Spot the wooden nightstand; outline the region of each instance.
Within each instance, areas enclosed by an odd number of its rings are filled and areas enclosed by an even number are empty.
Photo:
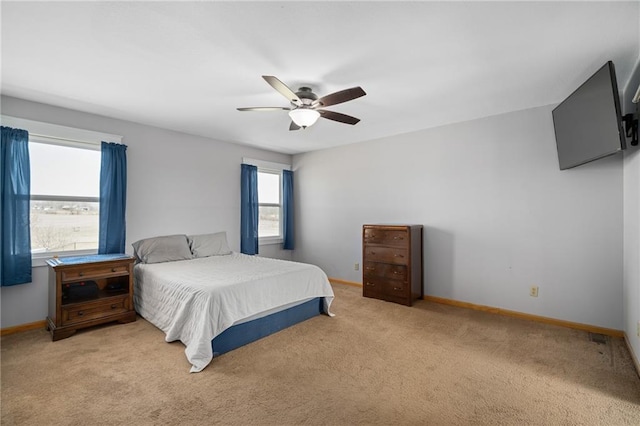
[[[114,321],[122,323],[136,321],[136,314],[133,307],[133,270],[134,258],[124,254],[116,255],[111,254],[64,258],[54,258],[47,261],[49,268],[49,315],[47,319],[47,328],[51,333],[53,341],[69,337],[79,329]]]

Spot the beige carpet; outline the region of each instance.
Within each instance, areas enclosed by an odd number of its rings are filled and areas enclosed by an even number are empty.
[[[80,332],[68,339],[52,342],[44,329],[2,337],[1,344],[1,425],[35,425],[254,424],[277,425],[312,424],[343,425],[351,424],[512,425],[640,425],[640,382],[622,339],[607,338],[606,345],[590,342],[589,333],[420,301],[413,308],[361,297],[360,289],[336,284],[335,317],[320,316],[215,359],[202,373],[190,374],[182,343],[165,343],[163,333],[142,319],[130,324],[105,326]]]

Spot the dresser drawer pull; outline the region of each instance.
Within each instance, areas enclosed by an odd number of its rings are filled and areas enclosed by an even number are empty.
[[[404,258],[405,257],[401,254],[394,254],[394,257]]]
[[[402,273],[397,271],[393,271],[393,274],[398,275],[402,274]]]
[[[84,311],[78,311],[78,316],[83,316],[84,315]]]
[[[79,276],[82,276],[80,277],[84,276],[84,272],[79,272]]]
[[[116,309],[117,308],[117,304],[112,304],[111,307],[111,309]]]
[[[116,268],[112,268],[111,270],[112,272],[116,272],[118,270]]]
[[[399,237],[397,236],[392,238],[395,240],[403,240],[403,237]]]
[[[401,287],[393,287],[394,290],[397,291],[403,290],[403,288]]]
[[[375,270],[377,268],[373,267],[367,267],[364,269],[371,271]]]
[[[366,285],[369,286],[375,286],[375,284],[373,283],[367,282]]]

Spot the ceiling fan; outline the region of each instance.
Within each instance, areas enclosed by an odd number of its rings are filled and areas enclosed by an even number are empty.
[[[236,108],[240,111],[269,111],[288,110],[292,121],[288,130],[295,130],[304,129],[314,124],[319,117],[347,124],[354,125],[358,123],[360,119],[341,113],[320,109],[325,107],[342,103],[367,95],[362,88],[358,86],[333,93],[319,98],[309,87],[300,87],[298,91],[294,92],[287,86],[277,78],[273,76],[262,76],[262,78],[276,90],[290,101],[292,107],[254,107]]]

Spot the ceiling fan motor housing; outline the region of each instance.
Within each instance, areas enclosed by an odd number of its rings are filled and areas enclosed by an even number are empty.
[[[296,92],[296,94],[301,101],[302,99],[303,105],[308,106],[306,105],[311,105],[312,102],[318,99],[318,96],[314,93],[313,93],[311,88],[302,86],[304,87],[299,88],[298,92]],[[295,104],[291,103],[295,106]]]

